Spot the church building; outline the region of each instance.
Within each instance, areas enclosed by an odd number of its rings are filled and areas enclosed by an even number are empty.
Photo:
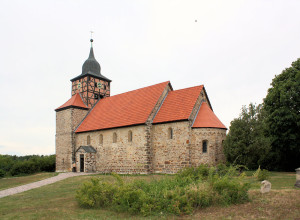
[[[110,97],[111,80],[102,75],[100,65],[94,57],[93,45],[91,45],[89,57],[82,66],[82,73],[71,80],[72,84],[71,88],[72,96],[68,101],[56,109],[56,172],[63,172],[73,171],[77,172],[126,173],[132,174],[137,173],[145,174],[152,173],[175,173],[184,167],[197,166],[203,163],[213,165],[225,161],[222,145],[226,135],[226,128],[214,113],[206,91],[203,85],[177,90],[173,90],[170,81],[164,82],[116,95]]]

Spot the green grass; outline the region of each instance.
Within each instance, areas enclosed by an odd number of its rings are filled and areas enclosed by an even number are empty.
[[[0,219],[167,219],[177,218],[176,216],[151,216],[147,218],[143,218],[140,216],[134,216],[124,213],[118,213],[102,209],[86,209],[79,207],[75,199],[76,191],[83,182],[95,176],[95,175],[81,176],[69,178],[49,185],[7,197],[0,198]],[[225,207],[211,207],[199,210],[191,216],[180,216],[179,218],[195,219],[199,218],[204,219],[227,219],[234,213],[234,219],[246,219],[255,217],[260,218],[267,218],[278,219],[282,216],[288,219],[300,214],[300,190],[295,190],[293,186],[295,183],[295,173],[282,173],[272,172],[271,177],[272,189],[270,193],[261,195],[259,192],[260,182],[255,180],[252,176],[250,172],[247,172],[248,176],[247,181],[257,184],[253,188],[250,193],[252,197],[253,201],[249,203]],[[164,178],[173,178],[173,175],[140,175],[130,176],[126,175],[121,177],[126,181],[131,181],[134,179],[144,179],[148,180]],[[113,177],[109,175],[96,175],[109,181],[115,181]],[[269,216],[271,212],[273,216]],[[280,201],[284,202],[281,205]]]
[[[274,190],[281,189],[295,189],[294,185],[296,181],[296,177],[295,172],[270,172],[270,176],[269,181],[270,181],[272,185],[272,189],[276,189]],[[247,175],[246,181],[250,182],[251,184],[251,189],[260,189],[261,183],[261,181],[258,181],[254,176],[253,178],[253,173],[256,171],[246,171],[246,175]]]
[[[51,177],[58,175],[58,173],[50,172],[46,172],[42,173],[39,173],[32,175],[16,177],[9,177],[0,179],[0,190],[4,190],[5,189],[14,187],[30,183],[38,181]]]

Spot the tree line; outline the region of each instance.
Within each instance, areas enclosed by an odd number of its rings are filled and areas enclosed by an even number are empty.
[[[272,80],[271,86],[268,90],[268,92],[262,103],[258,105],[251,103],[247,106],[243,106],[239,117],[231,121],[230,128],[224,144],[224,152],[228,162],[244,165],[251,169],[256,169],[260,165],[266,169],[278,171],[293,171],[300,166],[300,58],[292,63],[291,67],[284,70]]]
[[[0,155],[0,178],[6,176],[13,176],[31,174],[39,172],[54,172],[55,170],[55,155],[43,156],[34,155],[20,156]]]

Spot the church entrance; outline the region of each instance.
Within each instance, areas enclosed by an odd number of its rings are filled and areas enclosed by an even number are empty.
[[[80,154],[80,172],[84,172],[84,154]]]

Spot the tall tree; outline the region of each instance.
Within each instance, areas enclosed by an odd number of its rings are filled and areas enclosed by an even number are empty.
[[[224,152],[226,156],[228,162],[234,162],[241,165],[244,165],[251,169],[256,169],[260,165],[264,166],[264,162],[269,152],[270,148],[269,141],[264,135],[264,130],[265,130],[263,121],[264,117],[264,113],[261,104],[257,106],[251,103],[248,107],[244,106],[242,107],[242,111],[239,117],[235,119],[231,122],[229,132],[224,142]]]
[[[267,123],[266,135],[270,138],[272,147],[270,157],[270,164],[272,164],[273,168],[279,170],[291,171],[300,166],[300,58],[298,60],[292,63],[291,67],[286,69],[279,75],[278,75],[273,79],[267,95],[264,101],[264,109],[266,112],[266,125]]]

